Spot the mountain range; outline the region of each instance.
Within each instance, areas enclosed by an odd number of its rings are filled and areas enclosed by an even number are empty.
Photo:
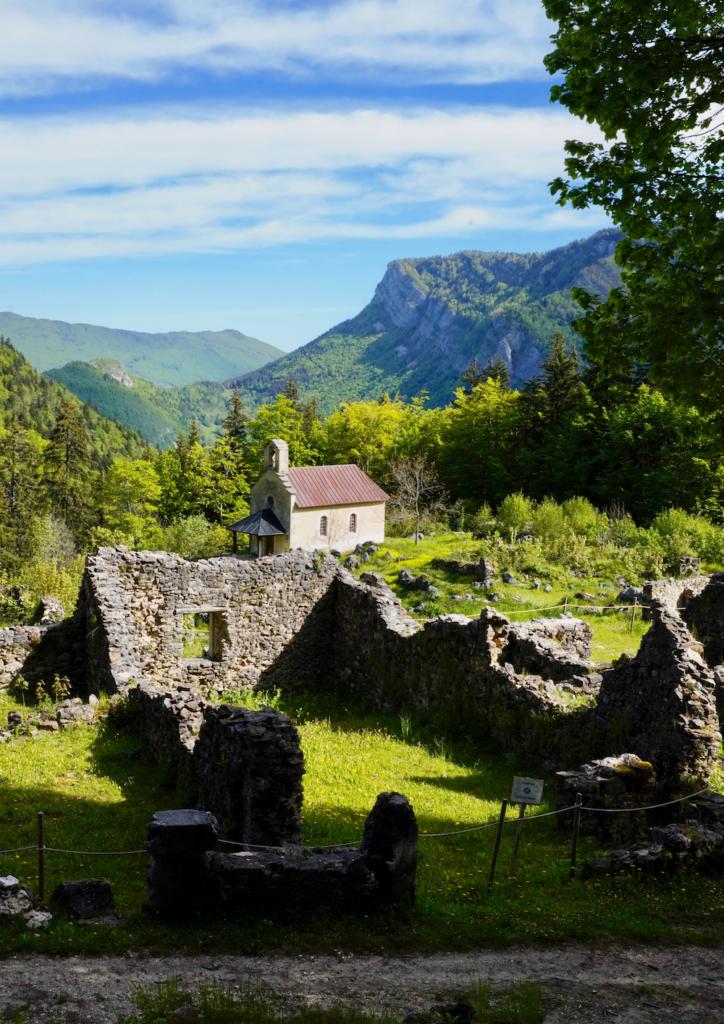
[[[359,314],[289,354],[235,331],[153,335],[0,314],[0,332],[8,332],[15,346],[51,378],[104,415],[138,431],[153,444],[165,448],[195,419],[206,444],[214,441],[225,413],[228,389],[238,386],[249,412],[274,399],[291,376],[305,401],[315,397],[323,414],[345,401],[376,400],[385,392],[411,397],[426,391],[435,406],[449,403],[464,371],[475,358],[480,367],[499,354],[509,368],[514,388],[539,372],[553,332],[560,331],[571,346],[578,340],[569,323],[582,311],[571,297],[571,287],[579,286],[604,296],[621,281],[613,256],[621,232],[613,228],[544,253],[521,254],[466,251],[446,256],[391,261],[369,304]],[[225,369],[235,359],[238,368],[232,375]]]
[[[612,255],[622,234],[614,228],[544,253],[521,254],[466,251],[443,257],[391,261],[370,302],[355,318],[341,323],[313,341],[263,367],[226,381],[226,387],[237,385],[250,408],[272,400],[291,376],[304,399],[316,398],[325,414],[343,401],[379,398],[383,392],[402,393],[410,398],[426,390],[434,406],[449,403],[461,375],[474,359],[483,366],[489,357],[500,355],[510,370],[512,386],[518,387],[540,370],[553,332],[560,331],[571,346],[579,341],[569,323],[582,312],[570,295],[574,285],[605,297],[621,280]]]
[[[235,330],[191,332],[180,331],[156,334],[51,320],[29,318],[8,312],[0,312],[0,335],[10,338],[13,344],[38,371],[43,372],[71,361],[89,361],[105,357],[121,361],[129,373],[162,387],[187,384],[199,380],[222,381],[233,375],[241,375],[281,356],[282,350]]]

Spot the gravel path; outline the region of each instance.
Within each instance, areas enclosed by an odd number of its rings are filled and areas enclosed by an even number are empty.
[[[12,956],[0,961],[0,1012],[26,1010],[28,1022],[115,1024],[119,1016],[132,1013],[129,990],[133,982],[162,980],[177,973],[187,985],[212,978],[234,985],[253,979],[283,995],[324,1004],[342,1002],[375,1010],[386,1005],[406,1013],[429,1008],[438,992],[462,993],[476,980],[491,981],[494,991],[521,980],[540,981],[544,987],[545,1024],[595,1024],[616,1021],[626,1024],[656,1021],[677,1024],[724,1021],[724,951],[686,948],[591,948],[570,946],[561,948],[517,948],[424,956],[284,956],[266,957],[208,956],[144,957],[130,953],[125,957],[70,957]]]

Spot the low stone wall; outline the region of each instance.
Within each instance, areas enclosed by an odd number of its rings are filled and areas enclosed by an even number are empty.
[[[720,870],[724,862],[724,797],[711,794],[686,804],[684,812],[689,820],[651,829],[648,842],[632,849],[617,849],[607,856],[588,860],[583,866],[582,875],[583,880],[609,880],[618,876],[637,876],[643,873],[659,876],[667,872],[696,869]]]
[[[83,638],[76,619],[71,618],[56,624],[29,626],[13,626],[0,629],[0,691],[7,690],[19,673],[31,686],[43,680],[47,692],[55,675],[68,677],[73,687],[82,687],[85,683],[83,668]]]
[[[320,909],[370,912],[396,905],[411,907],[415,903],[418,844],[418,828],[414,812],[406,797],[396,793],[381,793],[366,821],[360,849],[321,850],[289,845],[274,850],[216,851],[219,829],[213,814],[188,810],[157,812],[149,825],[147,846],[151,856],[147,877],[150,910],[170,918],[281,916],[318,913]]]
[[[643,613],[645,619],[650,621],[652,616],[651,609],[653,605],[674,608],[680,608],[686,605],[691,598],[697,596],[705,589],[709,582],[709,577],[699,575],[681,579],[670,578],[665,580],[649,581],[643,585],[643,600],[646,607]]]
[[[501,655],[508,645],[511,629],[509,619],[492,609],[484,609],[477,621],[456,615],[445,615],[421,625],[410,618],[380,576],[375,585],[346,576],[336,583],[336,607],[334,641],[335,660],[330,666],[330,676],[369,699],[379,708],[397,714],[404,710],[429,711],[493,737],[507,749],[517,751],[546,767],[560,767],[581,747],[581,717],[586,708],[572,705],[569,698],[551,682],[536,674],[517,674],[512,664],[503,662]],[[588,671],[577,664],[576,671]]]
[[[696,634],[703,647],[704,658],[711,667],[724,665],[724,573],[713,573],[707,586],[696,596],[691,599],[682,613],[682,617],[687,624]]]
[[[254,711],[206,702],[197,688],[186,685],[173,689],[165,689],[144,683],[129,690],[128,699],[134,723],[157,758],[172,767],[178,784],[191,790],[203,808],[216,816],[226,837],[254,844],[276,844],[300,841],[302,829],[301,815],[304,766],[298,732],[287,716],[270,709]]]
[[[485,581],[492,583],[495,577],[495,567],[491,559],[484,557],[477,562],[466,562],[455,560],[434,559],[431,563],[432,567],[441,571],[456,574],[473,576]]]
[[[516,672],[532,672],[547,680],[560,682],[578,677],[583,687],[589,692],[594,692],[600,683],[600,677],[596,676],[594,686],[589,679],[592,636],[591,626],[572,616],[564,616],[559,619],[536,619],[510,625],[508,631],[508,641],[501,655],[502,661],[511,663]]]
[[[715,703],[716,678],[701,658],[701,648],[676,613],[660,612],[633,659],[622,657],[617,664],[594,679],[583,660],[551,649],[552,639],[525,624],[512,627],[505,616],[486,608],[477,621],[447,614],[422,626],[408,617],[381,577],[375,584],[342,577],[337,581],[333,676],[380,708],[397,714],[406,709],[433,712],[478,730],[543,768],[559,770],[597,756],[632,750],[655,767],[659,796],[679,787],[704,785],[714,770],[721,737]],[[570,682],[588,683],[592,695],[586,703],[571,701],[563,687],[533,671],[537,668],[551,673],[557,663],[581,674],[569,677]],[[575,626],[571,633],[585,639],[586,631]],[[506,659],[518,651],[518,665]]]

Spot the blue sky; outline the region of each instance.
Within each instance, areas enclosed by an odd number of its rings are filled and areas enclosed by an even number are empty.
[[[141,0],[0,0],[3,47],[0,90],[0,308],[24,315],[153,331],[235,328],[289,350],[363,308],[390,259],[470,249],[524,251],[549,249],[607,226],[602,212],[559,209],[548,194],[547,182],[562,171],[565,138],[594,138],[596,131],[547,101],[551,82],[541,65],[554,27],[535,0]]]

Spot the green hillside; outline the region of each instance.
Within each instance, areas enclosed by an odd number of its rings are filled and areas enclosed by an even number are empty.
[[[55,423],[63,401],[69,394],[64,388],[37,373],[24,357],[0,336],[0,425],[5,429],[14,414],[23,428],[34,430],[47,440]],[[82,411],[88,429],[93,461],[99,468],[107,468],[114,459],[119,457],[142,458],[148,451],[148,444],[138,433],[101,415],[89,406],[74,398],[75,402]]]
[[[11,338],[14,345],[36,369],[42,372],[72,361],[88,361],[104,357],[121,361],[130,373],[162,387],[182,385],[201,380],[223,380],[231,376],[246,373],[282,356],[281,350],[235,330],[192,332],[174,332],[156,334],[24,317],[3,311],[0,315],[0,334]]]
[[[548,252],[528,254],[461,252],[450,256],[398,260],[390,264],[369,305],[354,318],[340,324],[312,342],[255,371],[228,380],[227,386],[238,384],[246,403],[252,408],[272,399],[292,376],[304,400],[316,397],[325,413],[343,401],[377,398],[385,391],[413,396],[427,390],[434,404],[445,405],[473,357],[484,366],[488,357],[501,356],[509,368],[514,387],[538,373],[554,331],[561,331],[571,346],[578,340],[569,323],[582,312],[571,297],[571,287],[580,286],[602,295],[621,282],[612,256],[621,232],[611,229]]]
[[[162,388],[136,377],[129,377],[121,363],[113,360],[97,360],[95,366],[85,362],[73,361],[58,369],[47,370],[46,376],[67,388],[105,416],[116,420],[137,431],[151,443],[164,449],[170,447],[180,431],[187,432],[192,420],[197,420],[204,443],[211,444],[216,440],[219,424],[226,414],[226,401],[230,395],[221,383],[195,383],[169,388]],[[130,381],[131,387],[119,382],[119,378]]]

